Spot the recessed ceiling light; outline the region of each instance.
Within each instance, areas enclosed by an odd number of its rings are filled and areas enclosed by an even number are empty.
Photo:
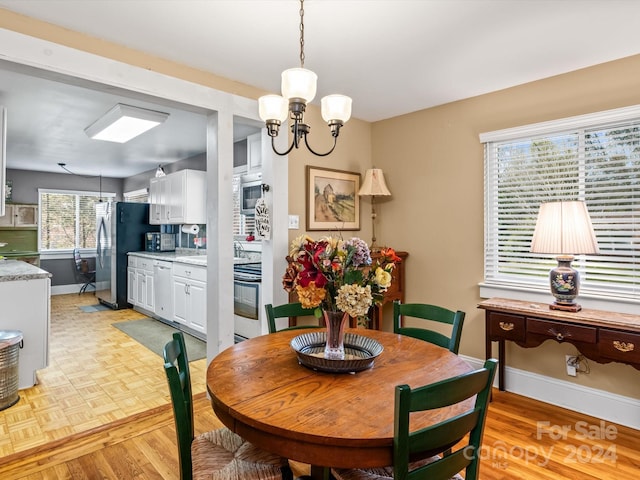
[[[108,141],[119,143],[124,143],[141,134],[162,123],[168,118],[169,114],[165,113],[122,104],[117,104],[110,110],[88,127],[85,129],[85,133],[92,139]]]

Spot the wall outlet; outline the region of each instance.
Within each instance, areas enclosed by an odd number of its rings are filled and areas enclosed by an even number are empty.
[[[291,229],[299,229],[299,216],[297,215],[289,215],[288,228]]]
[[[572,376],[577,376],[577,368],[579,364],[578,356],[574,355],[565,355],[565,362],[567,371],[567,375]]]

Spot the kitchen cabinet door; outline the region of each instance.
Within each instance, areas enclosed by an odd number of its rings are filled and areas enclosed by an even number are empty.
[[[136,277],[136,270],[132,267],[128,267],[127,272],[127,302],[132,305],[136,305],[136,296],[137,292]]]
[[[189,289],[189,305],[188,326],[202,333],[206,333],[206,283],[192,280]]]
[[[187,280],[180,277],[174,277],[173,282],[173,320],[185,325],[187,324],[188,310],[188,297],[187,293],[188,285]]]
[[[186,169],[169,175],[167,177],[167,213],[168,223],[173,224],[185,222],[186,184]]]
[[[251,135],[247,137],[247,173],[258,173],[262,171],[262,154],[261,150],[262,146],[262,133],[257,133]]]
[[[38,225],[38,209],[37,205],[19,204],[6,204],[5,209],[5,215],[0,218],[0,227],[13,227],[17,228],[28,227],[34,227]]]
[[[135,278],[136,278],[135,282],[136,288],[135,301],[134,305],[139,306],[144,308],[145,299],[146,291],[145,274],[144,270],[136,269]]]
[[[145,271],[144,274],[144,282],[145,280],[144,288],[145,292],[141,302],[141,306],[147,310],[151,312],[155,312],[155,302],[154,281],[154,277],[153,272]]]

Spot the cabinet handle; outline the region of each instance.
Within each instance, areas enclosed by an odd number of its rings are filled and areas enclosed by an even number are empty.
[[[510,322],[499,322],[499,325],[501,329],[505,331],[509,331],[513,330],[515,326],[514,323]]]
[[[558,332],[553,329],[549,329],[548,332],[549,333],[556,338],[557,341],[563,341],[566,337],[571,337],[571,333],[566,333]]]
[[[634,350],[634,344],[630,342],[614,341],[613,342],[613,347],[622,352],[630,352]]]

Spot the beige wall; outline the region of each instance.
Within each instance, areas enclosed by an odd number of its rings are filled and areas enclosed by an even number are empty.
[[[467,312],[461,345],[461,354],[484,358],[484,314],[475,307],[480,300],[478,284],[483,278],[483,150],[478,133],[631,105],[640,104],[640,55],[594,67],[375,123],[372,132],[373,163],[384,170],[393,197],[378,209],[381,223],[376,235],[383,242],[410,253],[407,263],[407,300],[434,303]],[[564,353],[575,353],[574,347],[549,341],[536,349],[521,349],[512,344],[507,348],[510,366],[640,399],[639,372],[631,367],[613,363],[604,366],[590,361],[591,373],[573,380],[565,374]]]
[[[384,170],[393,197],[378,204],[379,219],[377,226],[378,243],[410,252],[407,264],[407,301],[430,302],[466,311],[467,315],[460,353],[480,358],[484,357],[484,316],[475,308],[479,301],[478,284],[483,278],[483,152],[477,136],[482,132],[640,103],[640,56],[637,56],[506,90],[414,113],[373,124],[353,119],[343,129],[335,152],[327,158],[315,157],[303,150],[289,156],[289,213],[299,215],[301,230],[289,232],[291,238],[305,231],[305,165],[311,165],[363,173],[371,164]],[[255,98],[264,93],[258,89],[94,39],[0,9],[0,28],[5,28],[240,95]],[[509,345],[509,365],[567,381],[562,362],[565,353],[574,352],[573,347],[547,341],[541,348],[525,350]],[[636,369],[618,364],[600,365],[590,361],[591,375],[579,375],[575,381],[581,384],[640,399],[640,384]],[[314,107],[307,116],[312,127],[310,139],[313,147],[321,151],[328,146],[329,135]],[[345,236],[357,235],[368,241],[371,236],[369,201],[363,200],[361,211],[362,231],[344,232]],[[311,232],[316,237],[327,232]]]

